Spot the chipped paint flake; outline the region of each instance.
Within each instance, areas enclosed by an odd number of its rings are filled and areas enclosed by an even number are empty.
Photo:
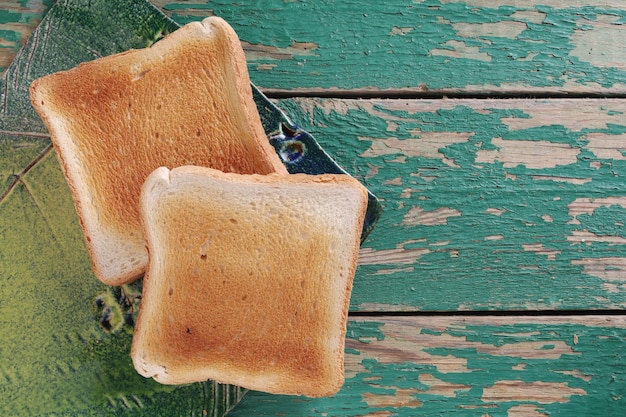
[[[562,252],[558,250],[549,250],[545,248],[543,244],[539,243],[537,244],[528,244],[522,245],[523,249],[528,252],[533,252],[539,255],[544,255],[549,260],[556,260],[557,255],[558,255]]]
[[[604,243],[626,245],[626,238],[618,236],[604,235],[600,236],[587,230],[574,230],[571,234],[567,236],[567,241],[573,243],[584,243],[588,245],[595,243],[603,242]]]
[[[525,23],[517,21],[504,21],[489,23],[454,23],[452,26],[459,36],[466,38],[500,37],[514,39],[518,37],[518,36],[529,27]]]
[[[383,183],[383,185],[395,185],[399,186],[402,185],[402,177],[396,177],[396,178],[388,180]]]
[[[570,165],[576,163],[580,150],[573,148],[568,144],[543,141],[519,140],[505,140],[501,138],[494,138],[491,143],[499,149],[495,150],[480,150],[477,152],[476,163],[502,163],[505,168],[510,168],[522,165],[532,169],[554,168],[558,166]]]
[[[310,42],[299,42],[293,41],[290,46],[283,48],[268,45],[254,44],[242,41],[241,43],[245,53],[246,59],[250,61],[267,60],[283,60],[294,59],[301,56],[316,56],[315,52],[318,48],[317,44]]]
[[[417,129],[409,131],[413,137],[405,139],[400,139],[396,137],[382,138],[360,137],[359,140],[366,140],[372,142],[371,147],[360,155],[367,158],[400,153],[409,156],[419,156],[427,158],[440,159],[445,160],[445,156],[440,151],[450,145],[467,142],[471,134],[464,132],[423,132]]]
[[[611,135],[603,133],[595,132],[587,134],[584,138],[589,143],[584,147],[591,151],[596,157],[601,159],[622,160],[626,160],[626,134],[616,135]]]
[[[601,287],[608,293],[612,293],[616,294],[621,292],[624,288],[624,285],[617,285],[612,283],[606,282],[605,282],[601,284]]]
[[[486,62],[492,62],[492,57],[488,53],[482,52],[480,48],[475,46],[468,46],[465,42],[456,40],[450,40],[443,44],[443,48],[437,48],[430,51],[430,55],[435,56],[441,56],[453,58],[461,58]]]
[[[543,408],[533,404],[519,404],[521,405],[516,405],[508,409],[507,413],[507,417],[547,417],[550,415],[545,412],[542,412]]]
[[[347,352],[344,354],[345,372],[345,378],[350,379],[355,377],[360,374],[369,373],[371,372],[362,364],[360,355],[352,353]]]
[[[615,47],[615,39],[626,39],[626,26],[622,25],[608,25],[600,23],[601,26],[596,26],[593,30],[583,29],[575,30],[571,37],[571,42],[575,46],[570,55],[598,67],[607,68],[615,68],[621,70],[626,70],[626,48]]]
[[[379,363],[388,365],[414,362],[412,363],[428,364],[434,366],[439,373],[444,374],[461,372],[466,373],[471,372],[467,365],[467,359],[451,355],[438,355],[427,352],[426,349],[437,346],[442,347],[452,346],[448,343],[461,338],[440,337],[428,335],[411,334],[399,335],[385,333],[390,336],[383,341],[373,340],[367,343],[367,351],[363,346],[364,343],[350,339],[346,339],[346,347],[361,351],[361,360],[372,359],[376,359]],[[394,329],[387,329],[390,331],[396,330]]]
[[[592,178],[582,178],[568,177],[548,175],[537,175],[532,177],[533,180],[546,181],[551,181],[563,183],[567,183],[577,185],[582,185],[591,181],[592,181]]]
[[[497,216],[501,216],[503,214],[507,212],[508,211],[504,209],[492,208],[487,208],[489,209],[485,210],[485,213],[490,214]]]
[[[467,373],[471,372],[467,365],[467,359],[458,357],[453,355],[435,355],[420,350],[415,352],[391,351],[386,354],[376,356],[379,362],[385,364],[394,364],[410,362],[433,365],[441,374],[449,374],[462,372]]]
[[[592,376],[584,374],[579,370],[573,369],[575,370],[558,370],[555,372],[562,374],[574,377],[582,380],[586,382],[588,382],[592,380]],[[575,333],[573,342],[576,346],[578,343],[578,337]]]
[[[394,26],[391,31],[390,34],[392,36],[398,35],[405,36],[409,33],[415,29],[412,27],[402,27]]]
[[[420,155],[419,147],[419,143],[412,139],[401,140],[396,137],[392,137],[384,139],[365,137],[360,137],[359,140],[372,141],[370,148],[364,152],[359,156],[366,158],[373,158],[382,155],[387,155],[401,153],[416,156]]]
[[[444,225],[448,224],[448,219],[452,217],[458,217],[462,215],[461,212],[453,208],[443,207],[430,211],[426,211],[420,207],[413,207],[406,212],[402,224],[406,226],[414,226],[418,225],[427,226]]]
[[[272,70],[278,65],[274,64],[258,64],[256,67],[257,70],[262,71]]]
[[[550,126],[562,126],[573,132],[578,132],[589,129],[607,129],[609,125],[624,122],[621,113],[609,111],[613,106],[609,108],[596,101],[590,100],[579,103],[568,100],[541,100],[535,101],[531,105],[523,106],[523,114],[514,116],[509,115],[500,119],[509,129],[515,131]],[[625,109],[621,103],[615,103],[614,107],[618,109]],[[571,116],[572,111],[576,112],[576,117]]]
[[[597,208],[604,207],[609,207],[613,205],[622,206],[620,207],[626,208],[626,197],[622,196],[610,196],[612,197],[589,198],[578,198],[568,205],[568,215],[573,218],[567,224],[580,224],[578,217],[583,214],[592,215]]]
[[[416,408],[421,407],[422,403],[414,396],[420,392],[415,389],[406,389],[396,388],[394,394],[385,395],[383,394],[376,394],[368,392],[364,392],[362,395],[363,401],[367,403],[370,408],[393,407]]]
[[[584,274],[592,275],[607,281],[618,282],[626,282],[626,258],[622,257],[603,257],[599,258],[585,258],[571,261],[573,265],[582,265]]]
[[[419,129],[412,129],[408,131],[420,141],[421,146],[424,150],[424,156],[435,158],[438,157],[439,150],[453,144],[463,143],[467,143],[472,133],[468,132],[450,132],[452,131],[444,132],[438,131],[434,132],[426,131],[422,131]]]
[[[494,356],[509,357],[517,357],[525,359],[559,359],[563,355],[569,355],[576,354],[568,344],[560,340],[554,340],[550,341],[527,341],[511,343],[506,343],[501,346],[497,346],[486,344],[474,344],[474,348],[479,352],[483,353],[487,353]],[[546,349],[547,345],[551,348]]]
[[[430,249],[424,248],[416,248],[406,249],[400,245],[393,249],[386,249],[376,250],[369,248],[362,248],[359,253],[358,261],[358,265],[385,265],[394,264],[409,265],[414,263],[421,257],[426,254],[430,253]]]
[[[513,380],[507,381],[498,381],[493,386],[484,388],[482,399],[485,402],[511,402],[530,401],[542,404],[546,404],[568,402],[572,395],[586,395],[586,390],[579,388],[571,388],[566,383],[552,382],[543,382],[539,381],[533,382],[529,382]]]
[[[423,192],[422,190],[418,189],[409,188],[405,188],[399,196],[399,198],[412,198],[412,197],[414,193],[419,193]]]
[[[472,387],[468,385],[460,384],[454,384],[437,378],[431,374],[420,374],[418,378],[419,382],[427,386],[427,390],[424,392],[425,394],[442,396],[448,398],[456,398],[459,392],[464,392],[469,391]]]
[[[512,19],[520,20],[530,22],[536,24],[542,24],[547,16],[546,13],[533,10],[519,10],[510,15]]]

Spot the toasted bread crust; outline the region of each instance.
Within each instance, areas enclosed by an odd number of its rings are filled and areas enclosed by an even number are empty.
[[[344,376],[344,344],[349,300],[359,247],[360,232],[367,205],[367,192],[357,181],[346,175],[237,175],[196,167],[182,167],[169,171],[163,168],[156,171],[146,180],[141,199],[142,216],[150,254],[150,264],[144,280],[143,297],[132,346],[132,358],[138,372],[166,384],[181,384],[209,379],[272,393],[305,395],[315,397],[331,395],[342,387]]]
[[[253,98],[243,50],[233,29],[222,18],[210,17],[203,21],[188,24],[146,49],[134,50],[88,62],[68,71],[56,73],[34,81],[31,87],[31,101],[47,126],[73,195],[96,275],[107,284],[118,285],[131,281],[143,273],[147,262],[138,210],[139,195],[143,182],[150,172],[160,166],[201,165],[224,171],[246,173],[288,173],[267,140]]]

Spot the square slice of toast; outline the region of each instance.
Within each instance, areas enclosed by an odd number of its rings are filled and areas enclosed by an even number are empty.
[[[243,50],[234,30],[221,18],[211,17],[184,26],[147,48],[129,51],[84,63],[70,70],[52,74],[34,81],[31,87],[31,102],[47,126],[73,196],[96,276],[106,284],[119,285],[135,280],[144,272],[148,261],[138,211],[141,186],[148,175],[161,165],[171,168],[184,165],[206,166],[224,171],[252,174],[288,173],[267,139],[253,98]]]
[[[312,397],[327,396],[338,391],[344,380],[344,349],[348,307],[359,247],[361,229],[367,205],[367,191],[359,182],[347,175],[241,175],[198,167],[182,167],[171,170],[160,168],[150,175],[143,188],[140,205],[150,259],[144,282],[143,295],[132,345],[132,360],[139,373],[165,384],[189,383],[208,379],[271,393],[307,395]]]

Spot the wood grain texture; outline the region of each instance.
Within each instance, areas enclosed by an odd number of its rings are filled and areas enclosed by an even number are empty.
[[[400,0],[367,3],[348,1],[285,2],[280,0],[259,3],[199,0],[192,2],[153,0],[153,4],[182,24],[213,14],[223,17],[231,23],[243,41],[253,82],[266,91],[288,91],[294,93],[315,91],[329,93],[345,91],[427,94],[485,93],[498,94],[550,93],[581,94],[622,94],[626,92],[626,48],[624,44],[626,9],[620,2],[591,2],[554,0],[538,1],[455,1],[423,0],[415,2]],[[18,2],[13,0],[0,15],[0,68],[5,67],[21,43],[52,1]]]
[[[626,333],[625,317],[597,316],[586,318],[562,317],[388,317],[382,316],[375,318],[353,318],[349,323],[346,356],[346,382],[343,389],[334,397],[314,400],[297,397],[271,396],[254,392],[248,394],[243,401],[230,415],[234,417],[253,416],[341,416],[345,417],[418,416],[524,416],[533,417],[556,416],[594,416],[621,415],[626,405],[626,366],[623,359]]]
[[[342,90],[401,92],[417,94],[490,93],[518,94],[539,93],[626,93],[626,53],[622,45],[626,32],[626,7],[620,2],[546,0],[542,1],[441,1],[437,0],[368,2],[349,0],[338,2],[323,0],[312,2],[275,0],[256,3],[235,3],[220,0],[184,2],[152,1],[180,24],[199,19],[208,14],[220,15],[232,24],[244,43],[253,82],[267,91],[287,91],[300,94],[309,91],[335,94]]]
[[[620,100],[351,100],[298,98],[277,102],[343,166],[382,199],[385,211],[378,225],[363,246],[353,292],[353,309],[372,311],[408,310],[607,309],[622,308],[625,304],[626,197],[622,186],[626,168],[626,101]]]
[[[181,24],[215,14],[229,21],[241,38],[245,49],[253,82],[267,92],[311,93],[335,94],[348,90],[364,93],[405,94],[626,94],[626,53],[621,43],[626,35],[626,7],[620,2],[570,2],[561,0],[492,2],[480,1],[398,0],[364,3],[351,0],[338,3],[328,0],[310,2],[274,0],[256,3],[235,3],[221,0],[184,2],[153,0],[153,4]],[[0,12],[0,68],[4,68],[53,1],[18,2],[5,2],[7,9]]]

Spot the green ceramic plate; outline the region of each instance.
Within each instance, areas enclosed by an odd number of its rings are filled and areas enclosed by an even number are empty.
[[[133,325],[141,292],[140,283],[116,288],[104,286],[93,276],[69,191],[52,150],[46,130],[29,103],[28,88],[32,80],[49,73],[70,68],[81,62],[129,49],[146,47],[179,27],[144,0],[61,0],[51,9],[0,81],[0,173],[3,184],[0,194],[0,414],[6,416],[224,416],[242,397],[246,390],[207,382],[174,387],[164,386],[139,376],[133,369],[129,354]],[[309,134],[296,126],[254,87],[254,96],[268,137],[290,172],[343,172]],[[372,194],[362,238],[367,235],[380,215],[380,204]]]

